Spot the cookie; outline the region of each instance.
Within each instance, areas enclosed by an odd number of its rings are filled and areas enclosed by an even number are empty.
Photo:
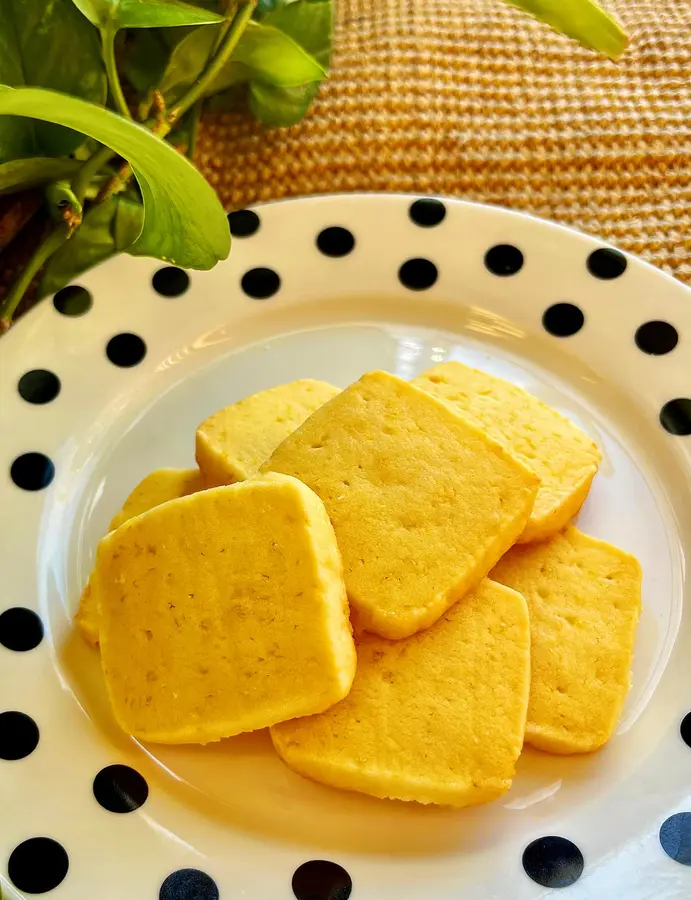
[[[127,498],[121,510],[112,520],[109,527],[110,531],[114,530],[129,519],[165,502],[196,492],[203,487],[199,470],[195,469],[185,469],[165,468],[153,471],[137,485]],[[82,593],[76,617],[76,623],[85,639],[94,646],[98,645],[99,635],[99,603],[90,578]]]
[[[446,402],[455,410],[466,417],[534,471],[540,480],[540,486],[531,515],[519,541],[524,542],[543,540],[563,529],[578,512],[586,498],[601,459],[600,450],[590,438],[565,417],[535,397],[509,382],[456,362],[447,362],[428,370],[413,380],[414,384]]]
[[[208,418],[196,430],[196,458],[206,484],[209,487],[241,481],[255,474],[277,446],[313,412],[338,393],[339,389],[320,381],[307,379],[296,381],[257,393],[219,411]]]
[[[367,793],[375,797],[464,806],[492,801],[508,790],[523,743],[530,681],[530,629],[526,602],[520,594],[485,579],[478,588],[444,614],[432,627],[405,640],[394,642],[368,634],[358,644],[358,668],[350,695],[325,713],[280,724],[270,729],[273,743],[282,760],[298,773],[331,786]]]
[[[100,637],[103,671],[115,718],[125,732],[145,741],[168,743],[206,743],[272,725],[285,719],[324,711],[347,694],[353,679],[356,661],[339,553],[331,523],[319,498],[294,478],[274,475],[204,491],[163,504],[129,521],[100,542],[93,584],[100,597],[101,618]]]
[[[522,593],[527,600],[531,621],[532,645],[532,675],[526,742],[541,750],[562,754],[581,753],[597,750],[610,739],[618,722],[629,686],[634,643],[641,606],[641,568],[634,557],[612,545],[588,536],[573,527],[543,543],[517,546],[508,552],[491,574],[492,578]]]
[[[404,638],[431,625],[456,601],[476,586],[525,528],[539,484],[537,477],[498,443],[428,393],[392,375],[376,371],[366,375],[313,414],[273,452],[264,469],[296,476],[322,498],[335,529],[344,564],[345,579],[356,627],[392,639]]]

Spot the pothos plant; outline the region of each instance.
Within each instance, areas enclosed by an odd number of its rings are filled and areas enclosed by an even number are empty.
[[[40,189],[44,224],[32,255],[0,304],[0,332],[7,329],[26,290],[35,283],[39,297],[55,292],[90,267],[116,253],[151,256],[185,268],[209,269],[229,254],[230,236],[226,216],[211,186],[192,165],[200,116],[206,103],[243,99],[256,118],[269,127],[294,125],[305,115],[327,71],[332,53],[333,0],[53,0],[0,0],[0,195]],[[615,59],[627,44],[622,29],[594,0],[508,0],[560,31]]]

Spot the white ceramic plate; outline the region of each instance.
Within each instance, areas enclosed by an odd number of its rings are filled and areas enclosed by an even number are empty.
[[[235,218],[236,241],[229,261],[206,273],[163,272],[155,261],[121,257],[89,273],[73,288],[38,307],[0,342],[0,612],[0,757],[0,785],[0,878],[6,898],[47,890],[55,900],[291,900],[347,900],[376,900],[396,896],[412,900],[532,900],[565,883],[571,900],[673,900],[691,897],[691,718],[691,624],[685,563],[691,544],[691,291],[655,269],[569,230],[505,210],[449,201],[411,205],[416,198],[373,195],[317,198],[265,206]],[[307,375],[345,386],[373,367],[406,377],[445,359],[460,359],[514,381],[566,413],[603,447],[604,460],[578,526],[635,553],[644,568],[644,599],[630,695],[616,736],[605,750],[589,757],[560,758],[526,750],[511,792],[493,805],[461,811],[370,799],[309,783],[283,767],[263,732],[206,747],[143,747],[118,732],[105,701],[98,657],[72,630],[72,619],[99,537],[133,485],[154,467],[193,465],[194,427],[212,411],[255,391]]]

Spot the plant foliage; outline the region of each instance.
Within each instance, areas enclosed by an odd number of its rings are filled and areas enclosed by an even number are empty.
[[[25,290],[37,279],[41,296],[56,291],[94,265],[119,252],[156,257],[186,268],[207,269],[227,256],[231,243],[226,216],[213,190],[181,152],[192,158],[202,105],[217,94],[245,101],[252,114],[267,126],[287,127],[300,121],[307,112],[329,67],[332,47],[334,0],[61,0],[0,0],[0,196],[42,188],[46,232],[26,267],[0,305],[0,332],[8,327]],[[593,0],[508,0],[512,4],[598,52],[617,59],[627,45],[623,29]]]

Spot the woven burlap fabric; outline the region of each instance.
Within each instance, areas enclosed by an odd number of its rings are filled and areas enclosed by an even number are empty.
[[[337,38],[333,69],[306,121],[291,129],[266,131],[241,113],[206,115],[197,161],[229,209],[283,197],[320,193],[367,190],[438,193],[530,211],[603,237],[691,283],[691,0],[617,0],[611,3],[632,37],[631,48],[618,65],[587,52],[497,0],[337,0]]]

